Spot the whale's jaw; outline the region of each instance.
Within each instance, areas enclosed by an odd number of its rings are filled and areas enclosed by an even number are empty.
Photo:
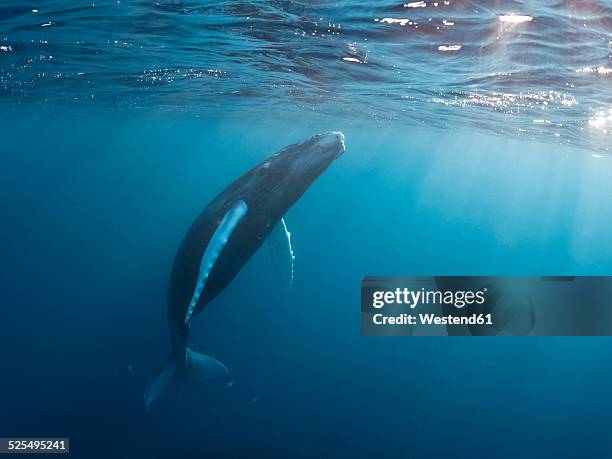
[[[345,149],[345,141],[344,134],[338,131],[334,131],[316,135],[301,144],[295,145],[287,149],[278,159],[279,162],[278,169],[284,168],[292,177],[293,183],[299,183],[303,177],[310,177],[310,182],[326,170],[332,162],[344,153]]]

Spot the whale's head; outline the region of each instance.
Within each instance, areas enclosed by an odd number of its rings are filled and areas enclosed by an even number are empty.
[[[283,214],[310,186],[345,150],[344,135],[340,132],[328,132],[316,135],[299,144],[289,145],[262,163],[253,170],[253,200],[260,203],[265,207],[277,209]]]
[[[316,135],[302,144],[305,150],[309,150],[310,154],[315,156],[315,161],[332,161],[339,157],[345,150],[345,141],[344,134],[339,131],[335,131]]]
[[[329,167],[329,165],[343,153],[345,149],[344,133],[336,131],[337,132],[329,132],[316,135],[302,143],[288,146],[276,155],[275,159],[278,163],[274,165],[281,171],[284,171],[287,176],[298,180],[310,177],[314,179]]]

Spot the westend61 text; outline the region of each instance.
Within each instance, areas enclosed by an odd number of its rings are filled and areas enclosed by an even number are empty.
[[[372,315],[372,320],[375,325],[415,325],[418,323],[424,325],[493,325],[492,314],[474,314],[467,316],[456,317],[452,315],[438,316],[434,314],[401,314],[393,316],[386,316],[380,313]]]

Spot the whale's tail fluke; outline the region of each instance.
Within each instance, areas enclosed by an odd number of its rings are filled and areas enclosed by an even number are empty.
[[[169,358],[158,371],[154,377],[148,384],[145,390],[144,396],[145,410],[148,412],[152,404],[164,394],[172,382],[179,379],[176,362],[171,358]]]
[[[179,382],[185,377],[202,381],[217,380],[227,383],[230,379],[229,373],[226,367],[219,361],[211,357],[186,348],[184,355],[184,361],[179,363],[173,355],[165,362],[147,386],[144,395],[145,410],[148,411],[153,403],[164,395],[173,382]]]

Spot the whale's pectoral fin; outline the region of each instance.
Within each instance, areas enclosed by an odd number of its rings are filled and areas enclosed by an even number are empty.
[[[229,381],[229,373],[226,367],[222,363],[211,357],[194,351],[188,348],[186,349],[185,366],[186,372],[189,377],[200,381],[207,380],[218,380]]]
[[[291,234],[288,230],[284,217],[269,234],[268,241],[272,262],[276,270],[283,279],[286,279],[286,283],[289,287],[293,284],[294,274],[294,264],[295,258],[291,242]]]
[[[209,242],[204,252],[200,266],[199,274],[195,289],[185,317],[185,323],[189,323],[206,281],[217,259],[232,233],[246,214],[248,210],[247,204],[241,199],[229,209],[224,216]]]

